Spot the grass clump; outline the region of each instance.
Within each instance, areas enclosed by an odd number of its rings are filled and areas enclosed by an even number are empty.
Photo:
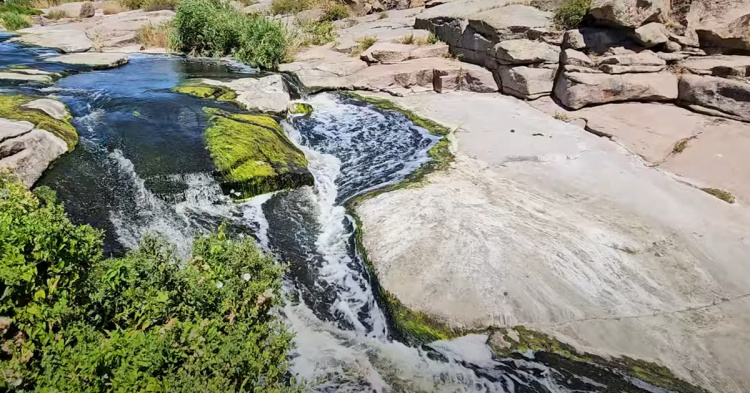
[[[408,35],[404,36],[399,39],[399,43],[403,44],[412,45],[431,45],[435,44],[439,41],[434,34],[430,34],[426,37],[415,37],[413,33]]]
[[[145,11],[173,10],[177,7],[178,0],[143,0],[142,4],[139,7]]]
[[[0,24],[4,27],[9,31],[13,31],[21,29],[30,27],[31,25],[26,15],[15,12],[4,12],[0,14]]]
[[[366,36],[357,39],[358,45],[353,48],[350,53],[351,56],[357,56],[368,49],[375,44],[378,40],[378,38],[374,36]]]
[[[319,21],[317,22],[309,22],[303,23],[299,26],[302,33],[302,45],[323,45],[333,41],[337,38],[336,27],[329,21]]]
[[[302,152],[289,140],[280,126],[274,119],[268,116],[233,114],[216,109],[205,108],[206,113],[211,116],[211,125],[206,131],[207,146],[222,179],[222,189],[237,199],[244,199],[265,193],[313,184],[313,177],[307,169],[307,160]]]
[[[565,0],[560,3],[554,13],[553,20],[557,27],[568,30],[577,28],[583,20],[591,7],[591,0]]]
[[[104,2],[103,11],[104,15],[112,15],[127,11],[129,9],[124,5],[123,5],[121,1],[117,0],[110,0]]]
[[[460,332],[454,330],[424,313],[414,311],[405,306],[391,293],[385,292],[383,297],[387,308],[399,332],[404,335],[406,339],[415,345],[419,345],[441,340],[446,340],[460,336]]]
[[[289,39],[288,33],[281,23],[266,16],[255,14],[246,15],[216,0],[185,0],[178,4],[176,14],[172,22],[174,27],[171,44],[175,50],[193,55],[214,57],[233,56],[240,61],[253,66],[274,70],[286,56]]]
[[[325,21],[331,22],[349,17],[350,13],[349,8],[345,5],[341,3],[336,2],[332,2],[325,6],[324,13],[320,20]]]
[[[135,31],[135,40],[147,48],[152,47],[161,48],[165,48],[169,47],[169,40],[171,32],[171,25],[167,22],[155,26],[151,24],[146,25]]]
[[[311,9],[314,5],[313,0],[273,0],[270,7],[269,12],[273,15],[278,15],[295,14],[305,10]]]
[[[563,112],[556,112],[553,117],[557,120],[563,121],[564,122],[568,122],[572,121],[572,118],[570,116]]]
[[[679,140],[674,146],[672,152],[674,154],[678,154],[683,152],[688,146],[689,141],[694,138],[686,138]]]
[[[72,151],[78,141],[78,136],[74,127],[69,123],[68,119],[59,120],[54,118],[39,110],[26,108],[22,106],[37,98],[18,95],[0,95],[0,118],[19,121],[27,121],[35,125],[36,128],[43,129],[51,132],[65,141],[68,147],[68,151]]]
[[[737,202],[735,196],[729,192],[721,189],[713,188],[701,188],[701,190],[709,194],[730,204]]]
[[[0,2],[0,14],[9,13],[13,13],[21,15],[41,15],[43,12],[38,9],[34,8],[28,0],[7,0],[4,2]]]
[[[0,303],[0,391],[36,392],[250,392],[275,393],[300,391],[293,381],[287,381],[287,353],[292,345],[292,337],[276,314],[268,311],[282,303],[281,288],[283,266],[260,252],[252,240],[232,240],[220,228],[217,234],[196,238],[191,257],[187,262],[174,255],[174,247],[162,239],[151,237],[143,239],[139,247],[122,258],[102,259],[102,234],[88,226],[78,226],[70,222],[49,188],[38,189],[35,196],[16,182],[0,179],[0,287],[4,290]]]
[[[47,18],[53,20],[57,20],[70,17],[66,11],[61,9],[59,10],[53,10],[49,12],[44,16]]]
[[[208,99],[213,99],[219,101],[233,101],[237,98],[237,94],[232,90],[222,86],[210,85],[196,81],[188,81],[180,85],[172,88],[171,90],[178,93],[191,95],[199,98]]]

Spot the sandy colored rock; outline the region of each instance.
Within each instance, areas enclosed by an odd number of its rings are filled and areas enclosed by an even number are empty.
[[[543,42],[533,41],[526,39],[516,39],[503,41],[495,45],[492,50],[494,56],[500,64],[512,64],[516,65],[542,63],[553,64],[558,63],[560,56],[560,48]]]
[[[666,67],[666,65],[658,66],[637,65],[629,66],[623,66],[607,64],[603,64],[598,68],[602,71],[609,74],[615,74],[638,73],[651,73],[663,71]]]
[[[643,51],[639,53],[625,54],[619,55],[615,55],[604,57],[599,60],[598,64],[602,65],[606,65],[637,66],[663,66],[667,63],[650,51]]]
[[[31,101],[23,105],[23,107],[32,109],[36,109],[41,111],[54,118],[60,120],[64,119],[70,115],[68,111],[66,106],[61,102],[56,100],[43,98]]]
[[[44,130],[34,129],[28,132],[6,139],[0,143],[0,167],[9,169],[30,189],[51,163],[67,151],[67,146],[65,142],[51,133]]]
[[[579,348],[606,355],[624,355],[654,361],[671,369],[677,376],[715,391],[740,392],[750,388],[750,376],[744,370],[745,348],[749,347],[747,291],[750,275],[744,265],[749,251],[750,214],[746,208],[730,205],[641,162],[614,143],[544,115],[515,100],[503,96],[454,93],[442,96],[412,95],[394,99],[398,104],[450,127],[458,127],[456,161],[452,169],[429,175],[423,187],[402,189],[378,195],[355,208],[363,226],[363,242],[381,285],[408,306],[457,327],[511,326],[521,324],[549,333]]]
[[[66,25],[49,25],[47,26],[37,26],[17,31],[22,35],[12,39],[26,44],[54,48],[66,53],[71,53],[84,52],[89,50],[93,47],[93,43],[82,29]]]
[[[94,16],[95,15],[96,9],[93,2],[91,1],[87,1],[82,4],[80,8],[79,15],[77,15],[81,18],[90,18]]]
[[[608,23],[617,26],[632,28],[637,28],[649,22],[659,22],[664,21],[670,10],[670,0],[593,0],[589,13],[595,18],[602,22]]]
[[[724,77],[733,76],[742,77],[746,77],[750,76],[750,56],[737,56],[715,55],[717,56],[692,57],[679,62],[677,66],[694,74],[703,75],[710,75]]]
[[[617,75],[565,72],[560,74],[555,85],[554,94],[567,108],[578,109],[587,105],[623,101],[673,101],[678,97],[677,76],[667,71],[655,73],[641,73]]]
[[[635,29],[634,33],[636,40],[646,48],[650,48],[658,45],[667,43],[669,39],[667,29],[662,23],[652,22]]]
[[[29,74],[13,72],[6,72],[0,71],[0,80],[12,81],[27,82],[34,82],[51,83],[53,80],[50,75],[36,74]]]
[[[501,81],[501,88],[503,93],[524,99],[536,99],[540,97],[550,95],[553,89],[556,68],[535,68],[523,66],[515,67],[499,67],[497,72]]]
[[[561,64],[566,65],[578,66],[585,67],[590,67],[594,65],[594,63],[587,55],[582,52],[572,49],[565,49],[562,53],[560,60]]]
[[[587,46],[583,34],[577,28],[572,30],[568,30],[564,33],[562,45],[563,48],[568,48],[576,50],[584,50]]]
[[[742,81],[734,80],[711,76],[701,76],[697,75],[683,74],[679,80],[679,102],[682,104],[688,104],[697,105],[717,110],[742,119],[746,121],[750,121],[750,83]]]
[[[259,78],[244,78],[232,80],[228,82],[224,82],[212,80],[203,80],[205,84],[224,86],[233,90],[237,95],[236,100],[245,106],[247,110],[269,113],[280,114],[285,112],[290,102],[290,96],[282,76],[278,74],[271,75]]]
[[[144,26],[150,25],[157,26],[169,21],[174,16],[174,12],[169,10],[152,11],[148,12],[140,10],[134,10],[106,16],[104,17],[95,25],[86,29],[87,36],[95,40],[102,47],[113,47],[129,45],[135,43],[135,35],[136,31]]]
[[[125,54],[119,53],[93,53],[84,53],[68,54],[46,58],[45,61],[50,62],[56,62],[68,64],[81,65],[92,67],[94,69],[106,69],[115,68],[124,65],[129,61],[129,57]]]
[[[429,36],[429,32],[413,29],[415,17],[419,10],[410,9],[406,10],[389,10],[385,19],[379,19],[378,15],[370,15],[363,17],[355,18],[356,24],[348,28],[340,29],[337,31],[338,37],[334,46],[335,50],[348,54],[354,49],[359,46],[359,40],[365,37],[373,37],[377,38],[378,42],[390,42],[399,43],[405,37],[411,36],[417,39],[425,39]]]
[[[434,57],[444,57],[448,52],[448,46],[443,43],[438,43],[434,45],[410,45],[387,42],[378,42],[369,48],[359,56],[361,59],[370,63],[374,63],[391,64],[400,62],[411,59]]]

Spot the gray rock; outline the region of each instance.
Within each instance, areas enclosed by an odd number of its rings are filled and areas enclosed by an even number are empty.
[[[665,43],[664,50],[667,52],[673,53],[678,52],[682,50],[682,46],[678,43],[670,40]]]
[[[39,110],[56,119],[60,120],[70,116],[66,106],[62,103],[56,100],[43,98],[45,99],[38,99],[27,103],[22,107]]]
[[[716,56],[696,57],[691,57],[677,63],[678,66],[694,74],[703,75],[710,75],[724,77],[750,77],[750,56],[737,56],[715,55]]]
[[[492,50],[494,56],[500,64],[529,64],[542,63],[555,64],[559,62],[560,54],[560,48],[546,43],[524,39],[516,39],[503,41],[495,45]]]
[[[31,82],[36,82],[49,83],[53,82],[53,78],[49,75],[39,74],[30,74],[15,72],[4,72],[0,71],[0,80],[22,81]]]
[[[594,62],[584,53],[573,49],[565,49],[561,55],[560,60],[563,65],[568,65],[586,67],[590,67],[594,66]]]
[[[732,80],[718,77],[684,74],[680,77],[679,84],[679,104],[697,105],[720,111],[727,114],[740,118],[744,121],[750,121],[750,84],[744,81]]]
[[[569,48],[577,50],[582,50],[587,47],[584,36],[581,31],[577,29],[567,30],[564,34],[562,44],[562,48]]]
[[[645,47],[650,48],[662,44],[667,43],[669,39],[666,27],[660,23],[652,22],[635,29],[634,33],[637,41]]]
[[[657,56],[652,51],[643,51],[638,53],[608,56],[600,59],[598,63],[602,65],[639,66],[662,66],[667,65],[665,61]]]
[[[497,71],[501,81],[502,92],[523,99],[536,99],[541,97],[550,95],[553,89],[556,68],[535,68],[523,66],[512,67],[500,66]]]
[[[648,22],[660,22],[664,20],[670,9],[670,0],[593,0],[589,13],[594,18],[604,23],[630,28],[637,28]]]
[[[555,95],[567,108],[578,109],[587,105],[623,101],[673,101],[678,97],[677,77],[670,72],[625,74],[619,75],[562,72],[556,82],[554,90]]]
[[[25,121],[14,121],[0,118],[0,143],[1,143],[8,139],[14,138],[27,133],[31,131],[35,127],[32,123]]]
[[[369,48],[359,56],[361,59],[370,63],[374,63],[391,64],[400,62],[411,59],[433,57],[444,57],[448,52],[448,47],[445,43],[440,43],[433,45],[426,45],[420,46],[386,42],[378,42]]]
[[[79,16],[81,18],[90,18],[94,16],[96,11],[95,6],[94,8],[94,3],[89,1],[82,4],[80,9]]]
[[[668,64],[673,64],[685,59],[689,57],[690,55],[686,53],[673,53],[657,52],[656,54],[659,58],[663,60]]]
[[[736,53],[750,54],[750,14],[746,14],[732,21],[727,25],[721,24],[711,25],[696,29],[696,32],[700,43],[700,47],[707,50],[712,53],[738,54]]]
[[[568,65],[564,65],[563,69],[567,72],[589,73],[593,73],[600,74],[604,72],[599,70],[598,69],[580,66]]]
[[[663,71],[666,67],[666,65],[657,66],[643,65],[634,65],[626,66],[607,64],[599,65],[599,69],[604,72],[610,74],[640,73],[650,73]]]
[[[50,62],[56,62],[68,64],[82,65],[89,66],[95,69],[106,69],[115,68],[124,65],[129,61],[129,57],[125,54],[119,53],[75,53],[46,58],[45,61]]]
[[[242,78],[225,82],[213,80],[203,80],[205,84],[224,86],[234,91],[237,95],[236,100],[245,106],[248,110],[276,114],[281,114],[285,112],[290,102],[290,96],[283,78],[280,74],[273,74],[259,78]]]
[[[11,138],[7,138],[0,143],[0,168],[6,168],[19,177],[22,182],[30,189],[51,163],[67,151],[67,144],[61,139],[46,130],[34,129]],[[24,123],[23,127],[28,127]]]
[[[85,31],[79,28],[65,24],[61,25],[56,25],[40,26],[24,29],[18,31],[21,35],[12,39],[14,41],[19,41],[26,44],[54,48],[66,53],[71,53],[84,52],[89,50],[93,47],[93,43],[87,36]]]

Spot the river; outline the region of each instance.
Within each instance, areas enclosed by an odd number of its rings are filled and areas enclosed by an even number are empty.
[[[290,355],[293,374],[313,392],[611,392],[613,387],[533,359],[533,353],[526,358],[498,359],[485,344],[486,335],[473,335],[414,348],[402,342],[378,298],[354,242],[355,225],[343,206],[349,198],[401,180],[430,159],[426,152],[438,139],[396,112],[378,110],[364,103],[335,93],[322,93],[305,99],[315,108],[312,116],[281,120],[288,137],[304,151],[316,185],[262,196],[237,205],[224,195],[213,175],[214,167],[202,137],[208,120],[202,109],[208,105],[231,111],[243,111],[231,104],[204,100],[169,91],[186,78],[202,77],[227,79],[257,75],[255,71],[236,63],[169,56],[132,55],[130,63],[117,69],[95,72],[39,61],[55,51],[4,42],[0,37],[0,69],[19,64],[35,68],[72,73],[52,86],[29,84],[0,85],[0,93],[17,92],[54,96],[69,105],[80,140],[76,149],[56,162],[37,183],[55,189],[73,222],[89,224],[105,231],[105,254],[120,255],[136,245],[143,233],[162,233],[186,256],[194,236],[211,231],[224,221],[235,236],[253,236],[261,247],[289,264],[284,287],[289,299],[281,313],[295,336],[295,348]],[[617,380],[617,391],[666,391],[603,368],[604,381]]]

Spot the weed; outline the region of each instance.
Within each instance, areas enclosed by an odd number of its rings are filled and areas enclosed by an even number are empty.
[[[310,0],[273,0],[269,10],[272,15],[276,15],[295,14],[313,7],[313,2]]]
[[[404,36],[399,39],[399,43],[409,45],[429,45],[436,44],[439,40],[434,34],[430,34],[426,37],[415,37],[413,33],[408,35]]]
[[[553,117],[558,120],[566,122],[568,122],[572,121],[572,118],[570,116],[563,112],[556,112]]]
[[[174,10],[178,2],[177,0],[142,0],[140,8],[146,11],[171,10]]]
[[[45,16],[49,19],[53,20],[57,20],[69,17],[68,13],[64,10],[60,9],[56,9],[58,10],[53,10],[48,12]]]
[[[136,41],[140,43],[145,47],[167,48],[169,45],[169,40],[171,29],[171,25],[168,23],[165,23],[155,26],[151,24],[143,26],[136,31],[135,36]]]
[[[106,15],[110,15],[117,14],[123,12],[128,11],[128,8],[124,5],[123,5],[121,1],[117,0],[110,0],[105,2],[103,8],[103,13]]]
[[[318,22],[307,22],[300,25],[301,30],[303,34],[302,39],[302,45],[322,45],[334,41],[337,36],[334,25],[329,21],[322,21]]]
[[[341,3],[333,2],[335,3],[330,3],[325,7],[324,14],[320,20],[330,22],[343,19],[349,17],[350,12],[348,7]]]
[[[5,12],[0,14],[0,23],[9,31],[13,31],[29,27],[31,26],[27,16],[16,12]]]
[[[736,202],[735,196],[727,191],[721,189],[713,188],[701,188],[701,190],[707,193],[728,203],[732,204]]]
[[[378,41],[378,38],[374,36],[366,36],[357,39],[358,45],[351,50],[350,55],[352,56],[356,56],[360,54],[368,49]]]
[[[555,23],[559,28],[566,29],[573,29],[578,27],[590,9],[592,0],[564,0],[555,11],[553,19]]]

